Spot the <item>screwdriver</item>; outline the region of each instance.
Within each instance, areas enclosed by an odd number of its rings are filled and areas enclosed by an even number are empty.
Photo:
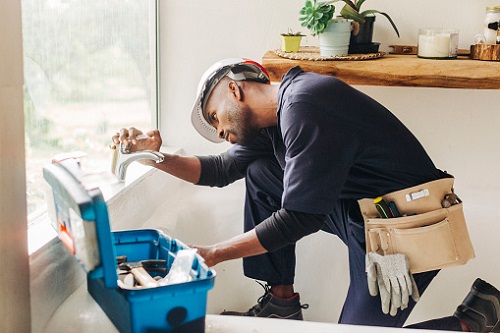
[[[389,201],[389,208],[393,216],[393,217],[398,218],[396,217],[401,217],[401,214],[398,209],[396,205],[392,200],[390,203]]]
[[[389,207],[383,199],[382,197],[378,197],[374,199],[374,204],[380,214],[381,217],[384,218],[390,218],[394,217],[391,212],[391,211]]]

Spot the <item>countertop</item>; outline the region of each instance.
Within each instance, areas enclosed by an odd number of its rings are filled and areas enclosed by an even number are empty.
[[[282,320],[278,319],[245,317],[223,316],[211,314],[206,314],[206,328],[205,333],[274,333],[278,332],[295,333],[382,333],[392,332],[397,333],[423,332],[421,330],[396,328],[374,327],[335,324],[304,321]],[[45,328],[43,332],[88,333],[98,333],[102,332],[113,333],[118,331],[99,306],[88,293],[86,283],[84,283],[60,306]],[[425,331],[429,332],[444,332],[442,331]]]

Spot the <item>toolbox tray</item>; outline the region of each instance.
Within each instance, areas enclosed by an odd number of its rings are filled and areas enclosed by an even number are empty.
[[[148,333],[159,332],[184,333],[203,333],[205,329],[205,321],[207,293],[213,286],[216,273],[206,266],[202,257],[197,254],[193,263],[191,273],[193,281],[150,288],[142,287],[122,288],[118,286],[117,256],[126,256],[128,263],[151,259],[165,260],[167,273],[171,267],[177,252],[188,247],[180,241],[172,238],[157,229],[142,229],[111,232],[106,204],[99,189],[85,185],[85,175],[76,159],[69,159],[51,164],[43,168],[44,177],[51,187],[53,194],[54,214],[52,223],[62,241],[87,272],[87,287],[89,292],[120,332]],[[152,276],[157,275],[164,273],[151,273]]]

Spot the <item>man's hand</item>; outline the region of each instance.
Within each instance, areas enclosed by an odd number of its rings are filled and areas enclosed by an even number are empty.
[[[140,162],[163,171],[176,177],[195,184],[199,181],[201,172],[201,164],[199,159],[194,156],[182,156],[174,154],[170,154],[163,152],[164,160],[161,164],[149,159],[141,159]],[[123,128],[112,137],[112,144],[111,149],[121,149],[125,152],[132,152],[144,150],[150,150],[159,151],[162,144],[162,139],[159,130],[148,131],[145,136],[142,131],[132,127],[128,129]]]
[[[190,245],[191,248],[197,249],[199,255],[205,259],[205,264],[209,267],[210,267],[214,266],[220,262],[222,262],[216,256],[215,246],[204,246]]]
[[[254,229],[253,229],[243,234],[236,236],[228,240],[209,246],[204,246],[190,245],[190,247],[197,249],[199,254],[205,259],[207,266],[211,267],[221,262],[229,260],[247,257],[266,253],[267,251],[260,243],[257,237]]]
[[[113,143],[112,149],[119,147],[121,143],[127,152],[131,152],[143,150],[152,150],[159,151],[162,143],[162,139],[160,134],[158,130],[149,131],[144,135],[142,131],[132,127],[128,129],[123,128],[111,138]]]

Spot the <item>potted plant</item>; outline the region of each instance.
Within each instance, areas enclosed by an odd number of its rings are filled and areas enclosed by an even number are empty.
[[[353,29],[350,40],[350,48],[349,53],[364,53],[377,52],[379,44],[377,43],[372,43],[373,29],[375,18],[375,14],[379,14],[385,16],[389,21],[399,38],[399,32],[395,24],[388,14],[377,10],[369,10],[361,11],[361,7],[365,2],[367,0],[335,0],[346,2],[339,15],[353,20],[359,24],[359,28]]]
[[[288,33],[283,33],[281,34],[282,46],[282,50],[285,52],[298,52],[300,47],[301,40],[304,35],[302,35],[300,31],[295,33],[289,28]]]
[[[306,0],[304,7],[300,10],[301,18],[300,16],[301,25],[311,30],[313,36],[318,35],[320,52],[321,56],[340,56],[348,54],[349,41],[351,28],[351,21],[342,17],[334,19],[335,7],[331,4],[336,1],[318,2],[315,0]]]
[[[372,43],[373,29],[375,18],[374,14],[379,14],[385,16],[389,21],[399,38],[399,32],[395,24],[388,14],[377,10],[372,10],[360,11],[363,4],[366,0],[335,0],[323,2],[316,2],[316,0],[307,0],[305,6],[300,10],[301,16],[302,26],[305,26],[312,31],[312,34],[320,36],[329,27],[329,23],[338,21],[340,18],[332,20],[335,9],[333,3],[341,1],[345,3],[340,13],[340,17],[345,19],[354,21],[353,27],[348,46],[350,53],[369,53],[378,51],[379,43]]]

